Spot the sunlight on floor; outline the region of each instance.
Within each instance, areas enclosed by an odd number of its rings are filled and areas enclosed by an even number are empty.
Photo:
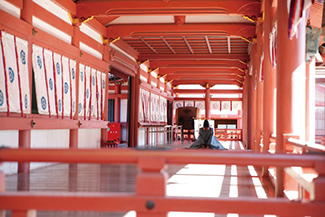
[[[261,199],[267,199],[267,195],[265,191],[259,178],[257,174],[257,173],[252,165],[248,165],[250,166],[247,166],[249,170],[250,174],[252,177],[253,185],[254,183],[256,193],[258,198]]]

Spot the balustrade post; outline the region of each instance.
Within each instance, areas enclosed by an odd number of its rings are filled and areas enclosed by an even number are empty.
[[[137,176],[136,183],[136,194],[139,196],[160,196],[164,197],[166,194],[166,188],[167,184],[168,174],[165,170],[165,159],[163,158],[149,157],[139,158],[138,165],[139,169],[141,169]],[[142,205],[147,208],[147,212],[137,212],[137,217],[166,217],[169,212],[155,212],[156,206],[155,208],[155,203],[154,199],[146,202],[147,203]],[[161,207],[158,208],[161,209]]]

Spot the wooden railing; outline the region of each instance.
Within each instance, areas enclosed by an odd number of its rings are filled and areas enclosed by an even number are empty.
[[[224,141],[228,140],[235,141],[241,141],[242,139],[242,130],[240,129],[215,129],[215,135],[218,140]]]
[[[135,210],[138,217],[150,216],[159,217],[166,216],[169,211],[196,212],[208,212],[224,214],[229,213],[237,213],[241,215],[255,215],[272,214],[280,216],[323,216],[325,204],[325,155],[299,155],[256,153],[237,151],[222,152],[209,150],[166,150],[162,151],[154,150],[121,149],[99,150],[92,150],[42,149],[0,149],[0,158],[2,162],[48,162],[71,163],[98,163],[102,164],[113,163],[122,163],[137,164],[140,170],[137,175],[136,193],[90,193],[68,192],[64,193],[48,192],[8,192],[4,191],[5,179],[4,174],[0,172],[0,210],[12,210],[12,217],[19,216],[27,216],[28,210],[104,211],[126,211]],[[166,164],[220,164],[244,166],[250,165],[259,166],[291,167],[293,166],[314,168],[318,173],[318,177],[313,181],[315,194],[314,200],[293,202],[283,198],[275,198],[261,199],[248,197],[228,198],[230,197],[208,198],[166,196],[167,173],[164,169]]]

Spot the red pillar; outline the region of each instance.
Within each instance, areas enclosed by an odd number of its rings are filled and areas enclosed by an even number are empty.
[[[107,121],[108,119],[108,86],[109,76],[109,72],[110,71],[106,72],[105,89],[106,93],[102,93],[104,94],[104,102],[103,115],[102,120]],[[104,142],[108,141],[107,140],[107,128],[103,128],[105,129],[101,129],[101,146],[103,146]]]
[[[305,140],[313,144],[315,143],[315,58],[313,58],[310,63],[306,63],[306,115],[306,121],[305,125],[306,129]]]
[[[21,19],[28,23],[32,25],[33,9],[33,0],[23,0],[23,9],[21,11]]]
[[[208,83],[206,86],[205,102],[205,119],[210,119],[210,88]]]
[[[250,107],[249,111],[250,113],[249,117],[250,127],[249,126],[250,133],[250,137],[249,146],[253,152],[254,151],[256,150],[255,146],[256,140],[255,136],[256,134],[256,84],[257,80],[256,75],[257,61],[257,57],[256,53],[257,49],[256,45],[253,45],[252,51],[252,55],[251,56],[253,57],[251,61],[253,61],[251,63],[253,68],[252,71],[252,76],[250,76],[250,92],[249,94],[251,98],[249,104],[250,102]]]
[[[31,130],[19,130],[19,148],[29,149],[31,144]],[[28,173],[30,170],[30,163],[24,162],[19,162],[18,165],[18,173]]]
[[[263,45],[262,28],[263,28],[262,24],[258,24],[257,29],[257,45],[256,58],[257,56],[256,63],[257,64],[256,71],[256,120],[256,124],[255,145],[255,150],[256,152],[260,152],[261,147],[260,146],[261,136],[263,129],[262,130],[263,122],[263,118],[262,120],[263,114],[263,106],[262,108],[263,102],[263,85],[261,75],[262,66],[261,59],[263,51],[263,49],[262,51]]]
[[[272,68],[270,56],[270,44],[269,35],[272,29],[272,22],[274,14],[274,10],[272,7],[272,0],[265,0],[265,9],[264,32],[264,73],[263,77],[264,77],[263,81],[264,85],[263,98],[264,99],[263,104],[263,153],[267,153],[269,149],[269,140],[271,135],[275,133],[274,128],[275,130],[275,97],[276,95],[275,90],[276,72],[275,68]],[[267,176],[268,174],[267,168],[264,168],[263,172],[263,176]]]
[[[276,152],[280,153],[284,152],[285,148],[284,134],[292,134],[299,135],[301,139],[304,139],[305,115],[305,68],[305,19],[302,20],[298,28],[297,33],[291,40],[288,37],[288,18],[287,3],[286,1],[278,0],[277,18],[278,22],[277,35],[277,74],[276,85],[277,89],[276,106],[276,132],[277,136],[276,141]],[[284,188],[283,183],[283,168],[277,168],[276,173],[276,196],[283,196],[283,192]]]
[[[248,123],[248,101],[249,97],[248,94],[249,82],[248,80],[249,76],[250,75],[246,74],[245,79],[243,86],[243,92],[242,109],[242,118],[243,122],[242,131],[242,141],[246,149],[249,142],[248,141],[248,130],[249,132]]]

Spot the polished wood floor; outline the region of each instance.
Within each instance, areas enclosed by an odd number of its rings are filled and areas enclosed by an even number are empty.
[[[135,185],[136,175],[138,170],[136,165],[122,164],[99,165],[97,164],[53,164],[53,165],[32,170],[29,174],[20,174],[8,175],[6,178],[6,191],[44,191],[101,192],[135,192]],[[269,182],[262,182],[258,176],[258,168],[248,167],[238,167],[235,165],[202,165],[190,164],[188,165],[168,165],[167,171],[169,175],[167,190],[167,195],[172,196],[218,197],[220,196],[237,197],[246,196],[262,198],[273,197]],[[58,212],[50,211],[37,211],[37,217],[78,217],[82,216],[89,217],[132,217],[136,216],[135,212],[121,213],[87,212],[74,212],[62,211]],[[171,212],[168,217],[225,217],[236,217],[240,215],[231,212],[227,215],[221,215],[210,213],[187,213]],[[232,142],[222,142],[224,146],[230,150],[238,150],[243,148],[240,142],[230,141]],[[191,144],[185,141],[171,144],[171,148],[185,148]],[[10,211],[7,211],[5,216],[10,217]],[[240,217],[248,217],[241,215]]]

